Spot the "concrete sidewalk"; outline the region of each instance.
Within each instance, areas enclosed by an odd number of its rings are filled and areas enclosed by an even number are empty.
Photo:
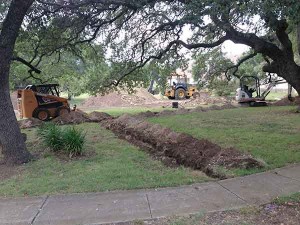
[[[14,199],[10,198],[4,199],[0,199],[0,225],[8,224],[21,225],[25,224],[44,225],[98,224],[107,223],[137,220],[143,220],[167,216],[203,212],[208,212],[238,208],[250,205],[257,205],[270,202],[275,197],[300,191],[300,165],[292,166],[263,173],[215,182],[204,183],[174,188],[164,188],[144,190],[121,191],[111,192],[80,194],[75,194]]]

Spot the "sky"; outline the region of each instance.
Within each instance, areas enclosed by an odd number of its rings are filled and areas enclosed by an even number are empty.
[[[226,56],[233,61],[236,62],[239,57],[245,52],[246,52],[250,49],[249,46],[248,46],[241,44],[236,44],[231,41],[227,40],[229,41],[225,41],[222,45],[222,50],[225,54],[226,52]]]

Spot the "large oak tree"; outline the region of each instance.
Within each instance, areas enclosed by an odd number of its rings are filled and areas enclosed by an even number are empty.
[[[178,58],[189,50],[196,50],[202,48],[214,48],[229,40],[238,43],[248,45],[253,51],[252,55],[261,54],[266,61],[263,71],[275,73],[284,78],[300,93],[300,68],[294,59],[296,49],[300,55],[300,21],[299,17],[300,3],[296,0],[241,0],[237,1],[227,0],[67,0],[13,0],[11,1],[1,1],[1,13],[0,20],[1,24],[0,43],[0,141],[3,147],[2,151],[6,161],[16,163],[26,162],[30,159],[30,155],[27,151],[15,118],[9,95],[9,69],[12,60],[16,60],[31,68],[31,72],[39,72],[39,66],[44,57],[54,54],[60,56],[61,52],[67,50],[76,53],[80,50],[80,43],[102,42],[112,51],[111,60],[121,65],[120,70],[110,75],[103,83],[103,87],[120,84],[130,74],[153,60],[164,60],[171,57]],[[31,58],[22,59],[18,48],[14,49],[18,34],[23,41],[27,40],[32,43]],[[294,48],[288,34],[293,31],[297,31],[298,37],[298,49]]]

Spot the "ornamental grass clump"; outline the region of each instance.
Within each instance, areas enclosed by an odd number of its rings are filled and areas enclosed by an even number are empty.
[[[52,151],[57,152],[61,149],[63,145],[62,134],[63,132],[61,128],[57,125],[53,123],[44,123],[39,127],[38,132],[39,136],[41,136],[42,140],[46,146],[50,148]]]
[[[77,129],[73,126],[71,127],[65,127],[63,130],[62,134],[63,146],[63,150],[68,154],[70,158],[77,155],[82,155],[84,148],[85,138],[85,134],[82,129]]]
[[[73,126],[60,127],[59,125],[52,123],[44,123],[38,130],[38,134],[41,138],[43,142],[51,151],[56,152],[62,152],[67,154],[71,158],[74,156],[82,155],[84,150],[84,145],[86,141],[86,136],[83,130],[77,128]]]

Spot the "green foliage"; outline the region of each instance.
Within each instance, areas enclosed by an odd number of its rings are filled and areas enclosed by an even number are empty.
[[[206,85],[215,80],[216,79],[226,79],[225,74],[227,68],[233,64],[230,60],[231,59],[226,58],[225,54],[222,52],[221,47],[218,47],[208,51],[204,51],[196,52],[193,56],[195,63],[193,64],[192,73],[196,81],[198,79],[201,84]]]
[[[207,85],[208,89],[213,90],[214,93],[219,96],[229,96],[233,94],[231,93],[234,93],[238,85],[234,81],[222,80],[214,80],[208,86]]]
[[[233,76],[233,80],[230,80],[229,78],[231,74],[228,73],[226,77],[227,68],[234,64],[225,56],[220,47],[213,49],[209,51],[202,51],[198,53],[194,54],[193,59],[194,57],[195,63],[193,64],[192,73],[195,80],[198,80],[198,88],[202,88],[204,87],[215,92],[218,96],[226,96],[231,94],[235,90],[237,86]]]
[[[45,123],[41,125],[37,131],[39,135],[42,139],[46,146],[50,148],[52,151],[57,152],[62,149],[62,148],[64,145],[62,135],[62,129],[57,125],[53,123]]]
[[[64,2],[64,6],[60,7],[60,3],[35,2],[29,11],[16,45],[15,54],[29,61],[44,72],[40,77],[44,80],[59,82],[73,95],[77,95],[83,92],[94,94],[107,91],[107,86],[123,78],[119,88],[132,90],[136,86],[144,85],[149,83],[149,70],[139,69],[132,72],[133,68],[145,66],[151,67],[155,64],[159,64],[163,67],[173,66],[177,64],[185,64],[183,59],[189,59],[186,49],[195,49],[196,53],[195,59],[197,64],[193,69],[194,76],[200,79],[204,84],[213,80],[217,77],[224,81],[224,68],[232,63],[221,54],[220,48],[201,52],[197,46],[206,46],[216,42],[227,33],[229,38],[238,43],[247,44],[252,47],[260,45],[251,43],[256,40],[249,40],[247,33],[254,33],[260,40],[282,47],[274,32],[278,20],[287,19],[291,25],[297,24],[300,20],[298,11],[300,7],[299,0],[282,0],[267,1],[259,0],[225,1],[221,0],[159,1],[133,1],[129,4],[119,1],[100,1],[96,3],[86,2],[82,4]],[[25,85],[24,78],[28,77],[27,69],[13,68],[11,82],[13,86]],[[259,74],[258,70],[250,71],[251,65],[240,73]],[[2,2],[0,9],[4,16],[7,10],[7,6]],[[263,52],[259,52],[272,58],[274,52],[270,50]],[[295,26],[290,26],[288,33],[295,30]],[[229,26],[235,32],[226,32]],[[29,78],[28,82],[34,83],[33,79]],[[187,44],[180,44],[183,40]],[[161,89],[164,84],[159,84]],[[86,46],[92,46],[91,50]]]
[[[77,129],[74,127],[62,127],[53,123],[44,123],[37,131],[39,135],[42,139],[45,145],[55,152],[59,152],[60,151],[68,154],[70,158],[77,155],[81,155],[83,153],[85,140],[85,135],[82,129]]]
[[[294,193],[290,195],[277,197],[274,201],[274,203],[281,205],[283,204],[290,203],[299,203],[300,201],[300,192],[295,192],[297,193]]]
[[[85,143],[85,134],[83,131],[83,130],[75,128],[74,126],[70,127],[66,127],[63,129],[62,136],[63,146],[63,150],[68,153],[70,158],[73,156],[80,155],[82,155],[83,151],[83,147]]]
[[[238,69],[237,74],[240,76],[256,76],[260,78],[261,79],[265,79],[266,77],[266,73],[262,71],[262,66],[266,63],[261,55],[258,55],[244,62]],[[245,52],[241,57],[242,58],[247,55],[249,55],[249,52]]]

